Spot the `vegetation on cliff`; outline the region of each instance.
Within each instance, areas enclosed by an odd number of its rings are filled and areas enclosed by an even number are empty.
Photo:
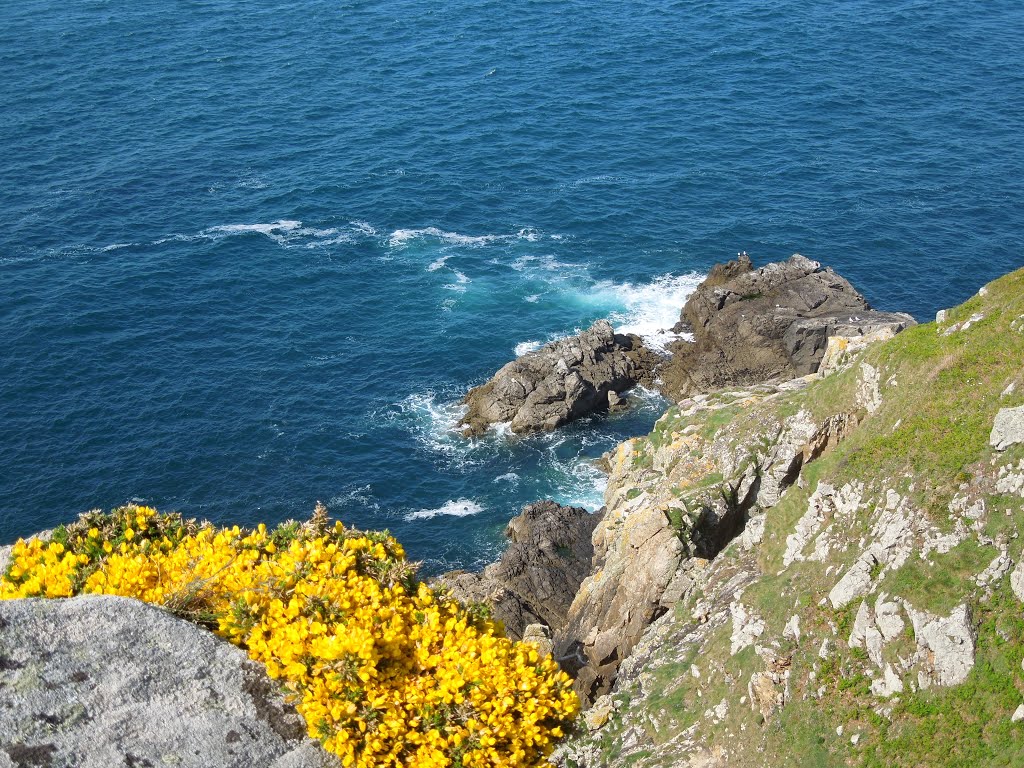
[[[627,442],[613,455],[604,531],[614,554],[630,520],[647,510],[662,510],[662,526],[678,535],[684,549],[672,574],[651,583],[668,583],[654,606],[666,611],[639,638],[620,667],[613,689],[592,710],[593,733],[575,733],[556,761],[567,768],[670,767],[684,762],[704,766],[1006,766],[1019,764],[1024,748],[1024,451],[1024,430],[1008,436],[993,427],[1024,411],[1024,279],[1024,269],[996,281],[937,319],[848,355],[836,346],[829,371],[785,386],[721,390],[677,403],[648,436]],[[606,562],[602,574],[622,572],[621,594],[650,571],[650,558]],[[600,604],[573,605],[580,616],[593,614]]]
[[[328,522],[322,506],[308,524],[287,523],[275,529],[216,528],[138,506],[126,506],[107,514],[92,511],[70,526],[58,529],[49,541],[18,541],[0,585],[0,598],[59,597],[90,593],[127,596],[153,603],[206,626],[247,651],[291,691],[311,733],[348,766],[465,766],[534,766],[541,762],[579,708],[570,679],[530,643],[512,643],[492,622],[417,581],[399,543],[386,533],[359,532]]]

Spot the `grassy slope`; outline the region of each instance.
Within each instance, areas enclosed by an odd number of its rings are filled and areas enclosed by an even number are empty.
[[[863,482],[867,499],[891,488],[909,496],[912,505],[940,529],[950,528],[949,502],[957,493],[985,498],[990,512],[983,535],[1007,541],[1014,563],[1022,557],[1022,539],[1013,537],[1024,525],[1021,498],[998,496],[993,486],[996,469],[987,440],[998,408],[1024,404],[1024,273],[1022,269],[991,284],[986,291],[951,311],[940,329],[934,323],[918,326],[868,351],[862,359],[880,371],[882,403],[845,442],[805,469],[803,488],[794,486],[768,514],[765,538],[757,557],[763,575],[742,597],[768,621],[766,637],[781,638],[783,625],[795,613],[800,614],[805,642],[781,650],[793,652],[790,703],[766,724],[738,702],[760,661],[748,650],[730,658],[727,632],[716,632],[701,651],[701,666],[720,666],[719,679],[698,682],[688,673],[693,650],[666,661],[656,672],[658,689],[638,704],[650,709],[660,725],[655,741],[662,744],[696,722],[704,743],[726,747],[730,766],[849,765],[892,766],[1024,766],[1024,724],[1010,724],[1009,715],[1024,698],[1024,607],[1012,596],[1005,576],[988,598],[972,580],[995,556],[998,550],[973,536],[945,555],[932,555],[930,563],[913,555],[901,569],[885,574],[876,589],[905,598],[918,608],[942,613],[967,600],[979,625],[977,661],[966,683],[955,688],[908,692],[887,702],[872,695],[863,651],[845,646],[859,600],[840,612],[819,604],[843,571],[828,565],[848,566],[860,551],[858,541],[870,528],[865,514],[845,534],[851,545],[830,564],[800,561],[781,571],[785,541],[819,480],[839,486],[848,481]],[[768,407],[776,417],[807,408],[820,420],[839,411],[854,411],[859,365],[757,408],[718,411],[706,428],[727,429],[732,436],[755,435]],[[700,718],[704,709],[724,698],[733,702],[729,716],[716,725]],[[839,653],[823,663],[816,654],[823,637],[832,637],[835,626]],[[885,653],[913,650],[914,640],[908,625],[907,637],[898,639]],[[983,316],[967,329],[944,335],[941,331],[978,313]],[[666,765],[663,758],[637,754],[625,764]],[[997,458],[999,465],[1017,462],[1024,454],[1019,445]],[[827,690],[821,701],[806,696],[821,685]],[[609,757],[618,749],[605,737]],[[664,437],[654,433],[649,439],[657,445]],[[857,746],[849,742],[853,733],[860,734]]]

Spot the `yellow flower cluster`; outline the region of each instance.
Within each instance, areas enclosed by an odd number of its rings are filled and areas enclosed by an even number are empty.
[[[18,541],[0,587],[0,598],[98,593],[129,596],[160,605],[203,623],[245,650],[291,690],[311,733],[348,766],[363,768],[391,766],[473,768],[540,765],[580,706],[570,680],[550,657],[541,658],[534,645],[506,640],[490,622],[476,619],[461,606],[416,581],[399,543],[386,534],[356,532],[320,517],[304,525],[286,524],[276,530],[200,527],[143,507],[124,507],[107,516],[93,512],[49,542]]]

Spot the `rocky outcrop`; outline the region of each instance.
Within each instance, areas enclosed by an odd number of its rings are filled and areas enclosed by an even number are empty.
[[[606,518],[595,532],[595,572],[583,585],[555,651],[576,631],[580,693],[603,706],[557,750],[551,761],[565,768],[654,768],[665,765],[863,764],[874,761],[899,766],[999,763],[994,753],[1022,754],[1024,706],[1014,688],[1024,650],[1018,619],[1024,595],[1022,416],[1021,361],[1024,357],[1024,269],[983,289],[965,305],[945,311],[938,327],[913,329],[910,338],[889,342],[905,319],[871,332],[828,336],[829,357],[815,374],[780,384],[725,387],[680,399],[646,437],[628,440],[610,455]],[[703,287],[720,304],[688,304],[698,350],[703,316],[711,330],[726,311],[756,344],[759,320],[741,314],[760,297],[733,290],[755,270],[742,258],[715,270]],[[842,279],[816,269],[799,279],[833,281],[842,302],[850,299]],[[788,355],[783,332],[772,337],[777,361]],[[732,376],[728,349],[714,359]],[[967,721],[985,725],[967,735],[961,727]],[[651,623],[636,637],[633,624]],[[856,316],[872,318],[863,303]]]
[[[923,611],[915,611],[908,604],[907,609],[913,623],[914,632],[918,645],[918,653],[924,667],[918,674],[918,684],[922,689],[932,685],[947,686],[957,685],[965,681],[975,662],[976,633],[969,605],[960,605],[947,617],[935,616]]]
[[[997,413],[990,436],[990,444],[997,450],[1002,451],[1015,444],[1024,443],[1024,406],[1013,408],[1002,408]]]
[[[739,259],[717,267],[686,301],[676,332],[691,331],[694,342],[678,341],[673,347],[673,357],[660,372],[666,394],[677,398],[722,387],[748,385],[766,381],[790,379],[816,372],[831,337],[851,338],[900,331],[916,322],[907,314],[875,311],[847,280],[831,270],[798,254],[784,262],[770,263],[756,270],[744,253]]]
[[[650,438],[623,442],[609,459],[610,475],[605,497],[606,514],[594,533],[594,571],[583,583],[570,608],[565,628],[555,633],[555,656],[576,678],[576,690],[586,704],[610,690],[619,668],[650,624],[688,595],[705,563],[736,537],[747,550],[757,545],[764,530],[762,510],[774,505],[798,476],[802,467],[839,442],[857,423],[841,413],[817,424],[806,410],[784,418],[756,418],[751,430],[725,428],[710,436],[704,431],[725,413],[755,409],[799,388],[792,385],[783,388],[761,387],[731,392],[721,400],[701,396],[681,403],[661,418]],[[739,627],[736,642],[743,646],[752,643],[759,625],[740,604],[732,609]]]
[[[482,573],[452,572],[437,579],[462,603],[484,603],[491,607],[494,617],[502,621],[509,636],[520,640],[529,625],[543,624],[557,631],[564,626],[569,607],[582,582],[590,573],[593,553],[592,534],[604,513],[592,514],[581,508],[567,507],[547,501],[529,505],[509,523],[505,533],[510,543],[498,562],[489,565]]]
[[[109,596],[87,596],[61,600],[36,599],[0,601],[0,766],[33,766],[91,768],[158,765],[293,768],[340,766],[340,762],[307,737],[304,723],[260,665],[247,659],[246,654],[203,629],[152,606],[129,599]]]
[[[551,343],[536,351],[528,353],[504,366],[486,383],[470,390],[463,402],[468,408],[461,424],[466,435],[482,434],[493,424],[509,423],[512,431],[518,433],[551,430],[591,412],[605,410],[618,400],[617,395],[641,383],[650,383],[661,358],[644,346],[640,338],[634,335],[615,334],[610,324],[602,319],[581,334]]]

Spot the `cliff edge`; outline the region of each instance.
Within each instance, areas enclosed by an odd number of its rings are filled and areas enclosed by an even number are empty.
[[[988,285],[966,303],[886,340],[888,333],[827,338],[819,372],[786,382],[722,388],[679,399],[648,435],[625,442],[612,454],[605,516],[594,532],[595,563],[570,608],[567,630],[556,636],[556,653],[576,659],[579,691],[592,705],[553,762],[567,768],[686,766],[867,766],[1016,765],[1024,751],[1024,436],[1024,275],[1023,269]]]

